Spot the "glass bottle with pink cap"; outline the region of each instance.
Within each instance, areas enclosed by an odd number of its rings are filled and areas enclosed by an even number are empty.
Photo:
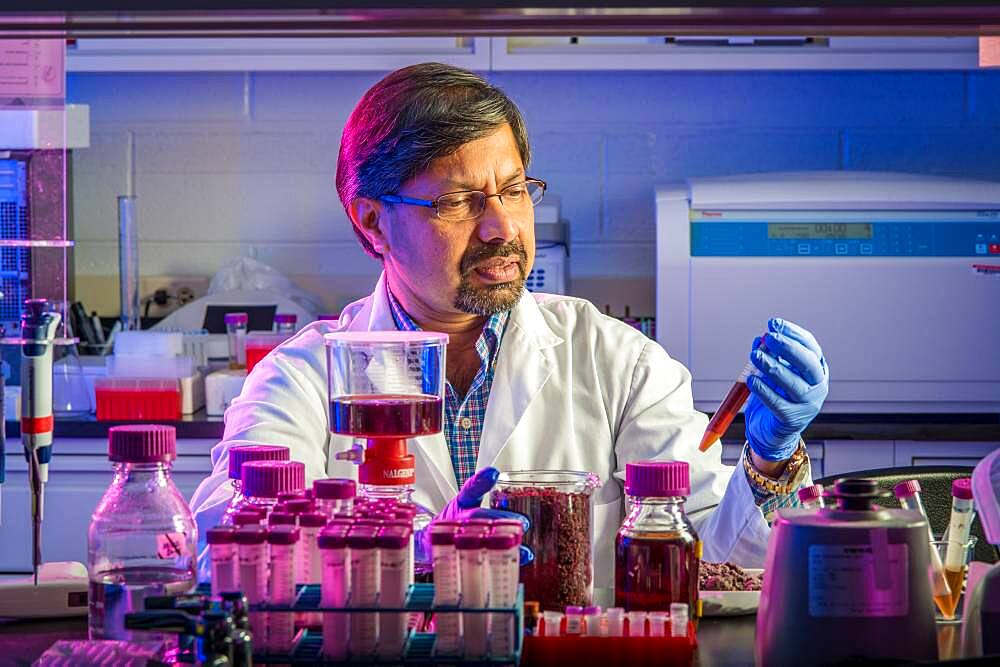
[[[304,463],[297,461],[281,461],[259,460],[244,463],[241,470],[242,488],[244,496],[244,505],[254,509],[259,509],[269,514],[277,503],[279,494],[289,492],[302,492],[305,487],[305,472]]]
[[[188,592],[196,583],[196,558],[197,528],[188,505],[174,484],[171,470],[176,454],[176,436],[174,427],[162,425],[128,425],[109,428],[109,459],[114,465],[114,478],[94,511],[88,532],[89,614],[89,635],[91,639],[157,639],[156,635],[125,630],[124,621],[126,613],[143,611],[143,599],[153,595],[178,595]]]
[[[241,476],[243,464],[251,461],[262,460],[290,460],[290,453],[287,447],[275,445],[241,445],[228,448],[228,474],[230,481],[231,497],[221,521],[221,525],[233,525],[233,516],[243,509],[244,501]]]
[[[631,498],[630,509],[617,534],[615,558],[615,605],[630,610],[666,610],[673,603],[686,603],[691,610],[697,609],[698,589],[698,566],[702,549],[700,539],[684,511],[684,503],[690,492],[689,464],[679,461],[640,461],[626,464],[625,492]]]

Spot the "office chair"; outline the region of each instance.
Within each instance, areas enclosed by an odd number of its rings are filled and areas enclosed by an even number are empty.
[[[836,480],[847,477],[875,479],[880,487],[889,491],[891,496],[882,498],[877,501],[879,505],[896,508],[900,507],[898,500],[891,493],[894,486],[900,482],[910,479],[918,480],[922,490],[922,498],[933,532],[937,535],[942,534],[949,524],[951,505],[951,486],[954,479],[971,476],[973,468],[964,466],[913,466],[875,469],[860,471],[817,479],[815,483],[831,488]],[[991,563],[997,562],[1000,557],[997,548],[987,542],[978,515],[973,522],[970,534],[979,538],[972,556],[973,560]]]

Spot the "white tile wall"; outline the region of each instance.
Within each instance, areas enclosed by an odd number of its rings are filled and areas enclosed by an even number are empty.
[[[653,188],[659,183],[688,177],[759,171],[845,168],[919,171],[1000,179],[1000,71],[978,72],[666,72],[490,73],[489,78],[508,92],[525,114],[533,144],[532,175],[545,179],[562,198],[563,215],[570,223],[570,290],[575,279],[598,300],[613,295],[616,312],[629,303],[636,314],[653,312],[654,250]],[[74,153],[76,266],[81,286],[117,273],[116,197],[125,187],[127,133],[133,132],[143,274],[152,276],[211,275],[222,261],[235,254],[252,254],[316,290],[331,310],[363,292],[379,268],[358,249],[333,184],[341,129],[356,101],[379,76],[372,73],[191,74],[78,74],[70,77],[70,101],[91,104],[92,146]],[[117,311],[117,296],[94,291],[77,296],[110,315]],[[630,289],[604,289],[617,281]]]

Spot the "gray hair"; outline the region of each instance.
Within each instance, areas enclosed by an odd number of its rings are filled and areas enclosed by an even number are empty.
[[[423,63],[394,71],[370,88],[355,107],[344,128],[339,152],[336,179],[337,192],[346,210],[357,197],[375,198],[397,192],[403,183],[427,169],[434,160],[451,154],[468,142],[488,136],[506,124],[511,128],[525,169],[530,162],[530,149],[524,121],[516,105],[500,90],[473,72],[441,63]],[[356,225],[354,230],[367,254],[377,259],[382,259]]]

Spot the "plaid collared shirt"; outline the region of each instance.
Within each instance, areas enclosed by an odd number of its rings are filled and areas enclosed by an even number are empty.
[[[475,346],[481,365],[466,395],[461,397],[450,383],[446,381],[444,432],[459,488],[476,470],[476,464],[486,411],[502,337],[511,311],[502,311],[489,317]],[[397,329],[407,331],[421,330],[387,289],[393,317]]]

